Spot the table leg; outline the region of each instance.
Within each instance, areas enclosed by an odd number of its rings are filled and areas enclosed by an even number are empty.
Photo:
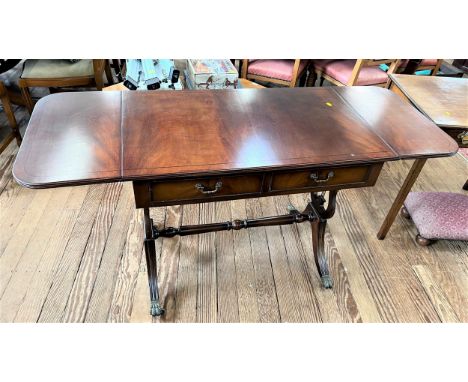
[[[327,221],[327,219],[332,217],[334,215],[336,204],[336,199],[337,191],[330,191],[328,204],[326,210],[323,206],[325,202],[323,195],[314,193],[311,194],[311,202],[308,207],[314,210],[319,219],[311,222],[313,251],[315,261],[322,283],[323,287],[327,289],[332,288],[333,284],[325,254],[324,247],[324,237]]]
[[[155,240],[153,232],[153,223],[150,217],[149,208],[144,208],[144,222],[145,234],[144,245],[147,265],[147,269],[150,293],[151,304],[150,309],[150,314],[153,316],[160,316],[165,312],[160,304],[157,275],[157,266],[156,257]]]
[[[323,194],[311,193],[311,201],[302,213],[293,207],[289,208],[289,214],[270,217],[251,219],[237,220],[225,222],[183,226],[177,228],[169,227],[162,229],[158,229],[154,226],[150,216],[148,207],[144,208],[145,236],[144,242],[148,274],[151,303],[151,308],[150,312],[152,316],[159,316],[164,314],[164,310],[160,304],[158,288],[156,259],[155,240],[160,237],[173,237],[178,235],[182,236],[212,232],[231,230],[237,230],[255,227],[291,224],[309,221],[311,224],[313,249],[315,262],[324,288],[332,288],[333,283],[330,274],[324,250],[324,237],[327,220],[333,216],[335,211],[337,190],[329,191],[329,198],[326,210],[324,206],[326,202]]]
[[[378,233],[377,234],[377,238],[382,241],[386,236],[398,213],[405,200],[413,185],[420,173],[427,159],[416,159],[413,164],[408,174],[389,211],[382,224]]]

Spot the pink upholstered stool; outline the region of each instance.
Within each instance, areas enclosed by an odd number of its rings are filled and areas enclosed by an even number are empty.
[[[445,192],[410,192],[401,211],[402,216],[413,220],[419,233],[416,237],[416,241],[422,246],[426,246],[439,239],[458,240],[468,240],[468,196],[461,194]]]

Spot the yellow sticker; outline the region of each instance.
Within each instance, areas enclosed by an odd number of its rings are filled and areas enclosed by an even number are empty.
[[[326,102],[326,105],[330,107],[332,107],[333,106],[332,102]]]

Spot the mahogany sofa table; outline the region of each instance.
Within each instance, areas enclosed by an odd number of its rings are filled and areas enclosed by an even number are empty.
[[[460,147],[468,147],[468,79],[458,78],[394,74],[390,74],[390,89],[397,94],[405,101],[411,104],[457,142]],[[378,239],[384,239],[401,207],[423,167],[427,158],[420,158],[415,161],[408,174],[377,235]],[[431,138],[422,129],[415,139],[426,140]],[[468,190],[468,179],[463,187]]]
[[[449,156],[456,152],[457,144],[434,124],[390,91],[373,87],[327,87],[323,88],[294,88],[164,92],[96,92],[55,94],[41,99],[35,108],[13,168],[13,175],[20,185],[32,188],[42,188],[122,181],[133,181],[136,208],[144,208],[145,237],[144,242],[148,272],[152,316],[164,313],[159,300],[157,278],[155,240],[159,238],[262,226],[310,222],[315,260],[324,288],[333,287],[324,251],[324,234],[327,221],[334,214],[337,191],[346,188],[374,186],[384,162],[393,160]],[[311,200],[301,213],[291,205],[284,215],[211,224],[157,228],[150,217],[150,207],[209,202],[311,192]],[[329,190],[327,205],[323,194]],[[419,139],[422,130],[427,139]]]

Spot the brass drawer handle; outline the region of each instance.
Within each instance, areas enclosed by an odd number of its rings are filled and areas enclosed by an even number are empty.
[[[317,183],[324,183],[328,181],[332,178],[333,178],[335,174],[334,173],[333,171],[329,171],[326,178],[324,179],[319,179],[319,177],[318,172],[312,173],[310,174],[310,178]]]
[[[460,141],[463,145],[468,144],[468,131],[464,131],[459,134],[458,134],[457,138],[461,140]]]
[[[205,188],[207,187],[206,186],[200,183],[195,184],[195,188],[204,194],[212,194],[216,193],[220,190],[222,186],[222,182],[221,181],[217,181],[215,185],[215,188],[210,190]]]

